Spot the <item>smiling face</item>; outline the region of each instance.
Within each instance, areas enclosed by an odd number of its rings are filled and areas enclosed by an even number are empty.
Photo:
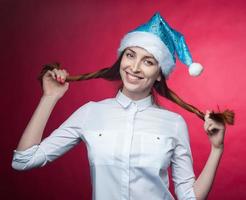
[[[142,48],[138,47],[128,47],[124,52],[121,62],[120,67],[120,72],[121,78],[123,82],[123,89],[122,91],[125,95],[134,100],[138,100],[146,97],[149,95],[155,81],[161,81],[160,68],[156,59],[149,52]]]

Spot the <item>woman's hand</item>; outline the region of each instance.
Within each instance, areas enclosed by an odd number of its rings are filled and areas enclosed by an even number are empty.
[[[50,70],[47,71],[42,78],[43,86],[43,96],[51,96],[55,97],[59,99],[63,96],[68,89],[69,85],[69,83],[64,81],[66,80],[66,77],[70,74],[64,69],[58,69],[54,68],[52,71]]]
[[[207,133],[211,144],[213,148],[218,149],[223,149],[224,145],[224,139],[225,129],[225,125],[222,123],[217,122],[209,118],[209,111],[207,111],[205,117],[205,119],[204,128]],[[217,130],[216,132],[212,132],[213,128],[215,131],[215,129]]]

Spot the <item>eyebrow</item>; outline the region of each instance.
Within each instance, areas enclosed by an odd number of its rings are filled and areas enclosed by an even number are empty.
[[[156,62],[156,59],[152,56],[144,56],[144,58],[151,58],[155,60]],[[129,50],[135,54],[137,53],[133,50],[129,48],[126,50]]]

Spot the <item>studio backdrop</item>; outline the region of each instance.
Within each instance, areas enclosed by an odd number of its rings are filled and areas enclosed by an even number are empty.
[[[151,1],[124,1],[106,0],[102,1],[56,0],[35,1],[31,0],[20,1],[10,0],[2,0],[0,4],[1,43],[1,108],[0,173],[0,199],[29,199],[90,200],[92,191],[86,146],[82,143],[55,161],[42,168],[19,172],[11,168],[13,151],[17,146],[18,142],[42,95],[41,86],[37,79],[43,64],[58,62],[72,75],[95,71],[104,67],[109,67],[115,62],[120,41],[125,33],[148,20],[157,11],[176,29],[184,34],[195,61],[199,62],[205,67],[202,75],[196,78],[189,76],[186,67],[178,61],[176,68],[167,81],[168,86],[173,90],[183,99],[205,112],[208,109],[217,111],[229,108],[236,112],[235,126],[228,126],[225,138],[225,149],[208,199],[217,200],[246,199],[246,193],[246,161],[245,132],[246,128],[245,105],[246,100],[245,89],[246,82],[245,75],[246,17],[246,6],[245,1],[236,0],[232,1],[222,0],[217,1],[209,0],[189,0],[185,1],[175,0]],[[44,137],[46,137],[75,111],[80,106],[89,101],[97,101],[116,95],[120,83],[98,79],[71,83],[68,91],[58,103],[52,113],[45,130]],[[159,98],[161,105],[165,108],[181,114],[188,124],[196,177],[202,171],[210,151],[210,144],[203,127],[203,121],[194,115],[182,109],[165,99]],[[171,181],[171,190],[173,193],[173,185]]]

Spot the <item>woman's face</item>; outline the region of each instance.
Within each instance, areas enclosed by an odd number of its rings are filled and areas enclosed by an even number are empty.
[[[127,47],[123,55],[120,66],[120,73],[123,83],[123,88],[122,92],[126,95],[132,99],[137,100],[141,99],[148,96],[155,81],[161,81],[160,68],[156,59],[149,52],[142,48],[138,47]]]

